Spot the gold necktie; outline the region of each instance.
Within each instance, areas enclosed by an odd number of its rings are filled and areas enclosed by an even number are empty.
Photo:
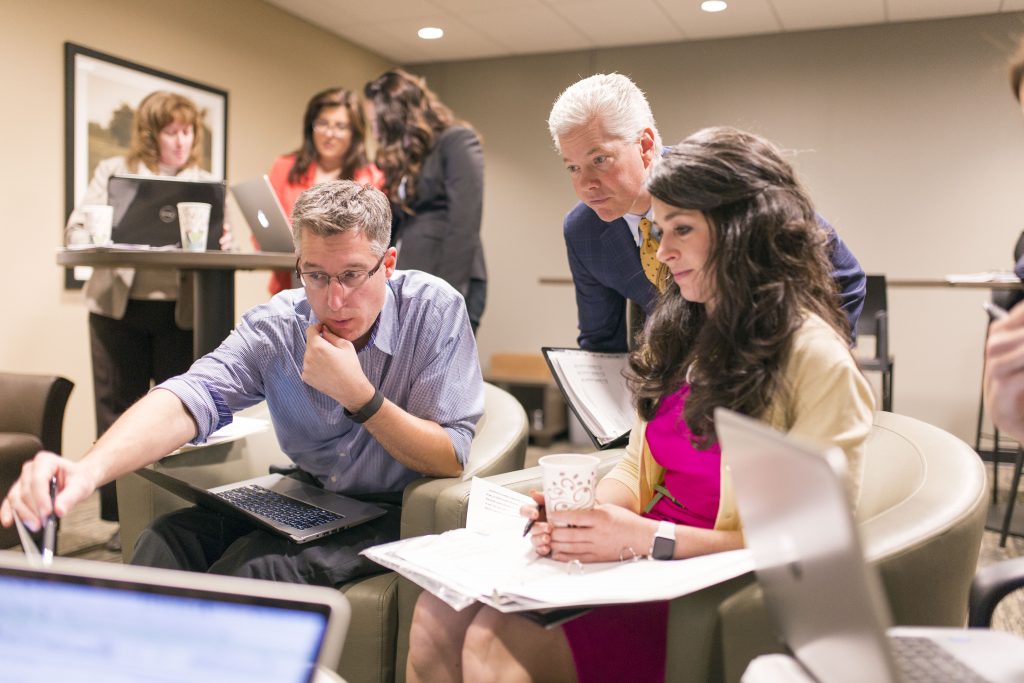
[[[658,244],[653,238],[651,234],[651,222],[644,216],[640,221],[638,226],[640,235],[642,239],[640,247],[640,259],[645,274],[652,284],[658,285],[658,275],[660,264],[656,258],[656,253],[658,248]]]

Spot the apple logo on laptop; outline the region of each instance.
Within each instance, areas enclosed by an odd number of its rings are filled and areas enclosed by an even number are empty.
[[[269,229],[270,225],[269,221],[264,213],[261,209],[257,209],[257,219],[262,228]]]

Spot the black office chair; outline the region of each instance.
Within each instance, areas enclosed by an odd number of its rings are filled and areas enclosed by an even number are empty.
[[[875,337],[875,356],[867,358],[857,357],[862,370],[882,373],[882,410],[892,413],[892,401],[894,358],[889,352],[887,294],[886,279],[884,275],[867,275],[867,282],[864,306],[856,326],[858,341],[865,336]]]

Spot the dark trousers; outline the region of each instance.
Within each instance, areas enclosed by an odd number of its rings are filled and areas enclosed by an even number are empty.
[[[185,372],[193,361],[193,333],[189,330],[183,330],[175,324],[175,302],[130,300],[124,318],[119,320],[92,313],[89,317],[97,438],[103,434],[124,411],[148,392],[152,382],[158,383]],[[112,482],[101,487],[101,518],[110,521],[118,521],[116,485]]]
[[[373,500],[388,510],[384,516],[317,540],[301,545],[247,523],[196,506],[162,515],[142,532],[135,546],[132,564],[165,568],[334,587],[360,576],[383,572],[384,568],[358,554],[362,549],[399,539],[401,508],[399,504]]]

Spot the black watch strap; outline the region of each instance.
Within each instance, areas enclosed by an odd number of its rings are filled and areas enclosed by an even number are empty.
[[[356,412],[350,412],[347,408],[343,408],[344,414],[355,423],[362,424],[371,418],[378,412],[384,401],[384,397],[379,390],[375,390],[373,397],[363,406]]]

